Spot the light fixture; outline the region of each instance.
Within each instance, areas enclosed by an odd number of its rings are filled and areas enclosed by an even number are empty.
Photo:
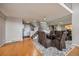
[[[45,15],[43,20],[46,21],[47,19],[47,17]]]

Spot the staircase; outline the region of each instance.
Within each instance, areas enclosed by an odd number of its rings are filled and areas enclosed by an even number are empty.
[[[35,27],[33,32],[32,30],[30,33],[30,37],[35,38],[39,37],[38,36],[37,34],[38,30],[38,27]]]

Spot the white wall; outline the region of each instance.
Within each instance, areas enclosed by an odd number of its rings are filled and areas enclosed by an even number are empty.
[[[72,9],[74,12],[72,15],[72,27],[73,25],[72,32],[72,44],[78,44],[79,46],[79,4],[75,3],[77,4],[72,4]]]
[[[3,16],[3,14],[2,16],[0,12],[0,46],[4,44],[5,42],[5,20]]]
[[[25,25],[24,28],[24,36],[30,36],[31,29],[30,25]]]
[[[21,41],[22,39],[22,27],[23,29],[22,24],[22,20],[21,19],[11,18],[7,18],[6,21],[6,43],[9,42]]]

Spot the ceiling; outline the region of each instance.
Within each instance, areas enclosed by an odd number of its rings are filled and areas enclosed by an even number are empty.
[[[35,20],[39,21],[43,20],[44,16],[45,17],[48,19],[45,21],[52,21],[56,19],[60,18],[67,15],[72,14],[60,5],[57,3],[8,3],[10,4],[6,3],[2,3],[4,4],[0,4],[0,9],[6,16],[11,17],[16,17],[24,19],[26,21],[31,21]]]
[[[52,25],[61,23],[64,24],[72,24],[72,14],[65,16],[61,18],[56,19],[52,21],[49,21],[49,24]]]
[[[72,10],[72,3],[64,3],[64,4]]]

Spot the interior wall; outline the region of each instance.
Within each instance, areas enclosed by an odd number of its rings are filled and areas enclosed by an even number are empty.
[[[73,25],[72,32],[72,43],[75,44],[79,45],[79,3],[75,3],[77,4],[73,3],[72,5],[72,9],[74,13],[72,15],[72,27]]]
[[[24,31],[23,36],[30,36],[31,28],[30,24],[24,24],[24,29],[23,33]]]
[[[23,27],[22,20],[21,19],[11,18],[7,18],[6,21],[6,44],[8,42],[12,42],[21,41],[22,39],[22,31]]]
[[[4,15],[0,12],[0,46],[4,44],[5,42],[5,19]]]

